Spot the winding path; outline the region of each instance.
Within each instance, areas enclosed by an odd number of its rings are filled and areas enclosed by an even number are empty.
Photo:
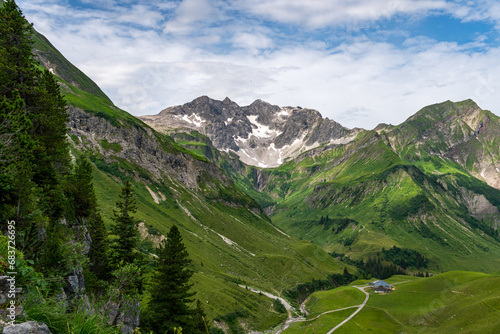
[[[278,334],[284,332],[292,323],[299,322],[307,322],[315,320],[321,316],[327,314],[357,307],[357,310],[339,324],[330,330],[327,334],[331,334],[336,330],[354,317],[358,313],[362,310],[367,303],[369,298],[369,294],[364,290],[370,286],[352,286],[361,291],[366,295],[365,299],[362,304],[358,305],[351,306],[339,309],[332,310],[324,312],[311,319],[306,319],[301,316],[297,317],[293,317],[292,313],[293,307],[284,299],[275,295],[242,285],[239,285],[240,287],[245,288],[252,292],[257,293],[261,293],[271,298],[275,299],[279,299],[283,304],[287,310],[288,314],[288,318],[281,328],[275,333]],[[301,305],[301,309],[306,307],[305,306],[306,301]]]
[[[358,309],[352,314],[347,318],[328,332],[327,333],[327,334],[331,334],[332,333],[340,327],[350,320],[358,313],[363,309],[367,302],[369,298],[369,293],[367,293],[364,289],[368,287],[366,286],[361,287],[357,286],[353,286],[363,292],[366,296],[364,302],[358,306]],[[324,312],[327,313],[329,312]]]

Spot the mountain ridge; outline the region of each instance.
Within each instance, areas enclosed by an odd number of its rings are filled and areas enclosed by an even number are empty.
[[[298,158],[308,151],[321,150],[326,146],[345,145],[352,141],[359,133],[369,131],[361,128],[348,129],[336,122],[322,117],[317,110],[298,107],[279,107],[258,99],[248,106],[241,107],[227,97],[222,101],[213,100],[205,95],[183,105],[166,108],[156,115],[144,116],[138,118],[159,131],[168,134],[196,131],[208,137],[216,150],[235,153],[243,163],[262,168],[275,168],[292,159]],[[473,110],[477,111],[475,116],[471,116],[467,119],[458,119],[465,125],[477,128],[462,129],[463,135],[471,139],[475,133],[481,134],[489,124],[490,118],[495,120],[495,136],[499,117],[492,113],[481,109],[471,100],[456,102],[447,101],[425,107],[398,125],[379,124],[373,129],[378,133],[392,132],[387,138],[387,142],[391,148],[400,146],[397,142],[398,134],[416,122],[413,127],[415,132],[414,136],[425,136],[421,127],[425,122],[419,123],[417,119],[429,117],[428,111],[439,106],[466,104]],[[470,170],[474,175],[500,190],[500,166],[495,166],[493,159],[488,166],[477,165],[478,171]],[[455,150],[450,155],[462,165],[466,166],[466,161],[457,156],[456,146],[464,142],[457,141],[452,145]],[[450,122],[442,120],[437,125],[435,121],[432,126],[441,130]],[[487,114],[484,121],[480,122],[474,119],[480,113]],[[450,143],[445,141],[441,146],[448,145],[447,149],[451,149]],[[302,131],[297,128],[297,124],[302,124]],[[287,115],[285,120],[279,118],[283,115]],[[248,154],[250,150],[254,150],[253,155]],[[297,117],[289,117],[295,114],[301,115]],[[434,130],[433,134],[437,135],[439,131]],[[437,151],[432,153],[445,154]],[[403,154],[400,149],[398,154]]]
[[[144,122],[165,133],[195,130],[207,136],[218,150],[236,153],[242,161],[248,164],[264,168],[277,167],[289,158],[293,158],[303,152],[326,143],[347,142],[357,131],[349,130],[333,120],[324,119],[317,110],[298,107],[279,107],[258,99],[248,106],[241,107],[227,97],[224,101],[219,101],[203,96],[181,106],[170,107],[163,110],[157,115],[139,117]]]

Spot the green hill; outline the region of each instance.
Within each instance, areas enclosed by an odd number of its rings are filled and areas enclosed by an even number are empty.
[[[385,294],[369,293],[370,297],[365,307],[352,319],[337,329],[336,333],[451,333],[497,333],[500,329],[500,319],[498,315],[500,311],[500,275],[473,272],[453,271],[426,278],[417,278],[410,276],[396,276],[386,280],[391,284],[396,283],[395,290]],[[310,315],[306,318],[316,320],[294,323],[288,330],[284,331],[285,334],[298,333],[326,333],[354,312],[355,308],[322,315],[316,318],[321,313],[360,304],[365,297],[362,292],[352,286],[314,293],[306,305]]]

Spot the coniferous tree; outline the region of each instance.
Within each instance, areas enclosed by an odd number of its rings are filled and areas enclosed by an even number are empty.
[[[194,301],[190,298],[196,293],[190,292],[192,285],[189,281],[193,274],[192,270],[187,267],[191,264],[187,251],[178,228],[174,224],[167,235],[167,240],[162,243],[158,251],[158,256],[156,268],[152,278],[150,292],[151,298],[148,306],[151,318],[150,323],[151,328],[154,332],[161,333],[172,333],[174,327],[182,327],[184,332],[192,332],[195,322],[193,318],[195,312],[188,306]]]
[[[97,209],[97,201],[92,181],[93,180],[92,171],[92,164],[83,156],[81,156],[76,158],[76,164],[74,173],[71,178],[67,195],[72,201],[72,209],[76,220],[89,217],[93,211]]]
[[[33,30],[32,26],[25,18],[14,0],[7,0],[0,5],[0,94],[11,100],[15,99],[15,92],[19,92],[22,99],[28,102],[29,97],[33,95],[39,73],[35,66],[35,62],[32,56],[32,38]]]
[[[30,117],[32,124],[32,134],[38,144],[34,156],[35,161],[40,165],[44,162],[45,168],[49,167],[60,173],[68,173],[69,165],[69,155],[68,144],[66,140],[66,135],[68,131],[66,124],[69,120],[66,103],[54,75],[47,70],[44,70],[39,77],[39,84],[36,90],[36,105],[30,106]],[[39,180],[39,184],[47,181]],[[44,169],[38,168],[42,171]]]
[[[25,173],[27,169],[27,154],[29,150],[31,141],[27,133],[30,123],[24,112],[24,99],[23,101],[17,93],[15,100],[11,101],[4,97],[0,97],[0,196],[0,219],[3,221],[16,216],[16,200],[19,196],[19,191],[16,186],[16,180],[22,179],[21,175]],[[24,187],[28,186],[25,183]]]
[[[120,200],[116,203],[116,208],[114,211],[114,219],[115,223],[112,227],[112,232],[116,237],[111,246],[113,267],[118,267],[119,263],[123,261],[123,264],[132,263],[136,257],[134,253],[134,250],[137,244],[139,236],[136,221],[132,215],[137,209],[135,196],[133,192],[133,187],[130,181],[126,181],[125,185],[122,189],[120,196]]]
[[[0,97],[0,169],[4,170],[7,166],[11,166],[15,162],[26,155],[25,150],[30,148],[30,139],[27,132],[31,125],[31,123],[25,115],[24,108],[24,101],[17,92],[14,99],[10,100],[5,97]]]
[[[22,207],[24,203],[29,206],[29,202],[21,201],[23,194],[39,202],[38,206],[51,222],[61,217],[64,205],[64,197],[61,180],[68,171],[69,157],[65,137],[67,132],[66,125],[67,117],[65,103],[57,83],[49,71],[43,73],[37,68],[37,64],[32,54],[33,43],[32,39],[33,31],[32,25],[26,20],[19,8],[13,0],[3,1],[0,7],[0,94],[5,100],[13,102],[20,97],[24,103],[20,112],[24,113],[16,118],[22,120],[21,133],[29,134],[30,140],[29,150],[22,151],[15,163],[16,169],[12,173],[16,179],[28,179],[35,182],[16,185],[19,194],[17,199],[16,218],[21,228],[29,228],[33,218],[21,216],[22,211],[29,211]],[[20,143],[25,146],[26,141]]]
[[[88,220],[88,225],[92,241],[88,256],[90,263],[90,271],[100,280],[109,280],[111,277],[109,258],[109,249],[108,234],[101,215],[98,210],[94,210]]]
[[[36,88],[33,104],[30,108],[28,115],[32,123],[31,134],[36,144],[32,154],[33,160],[33,180],[40,187],[42,203],[44,212],[54,221],[63,215],[64,201],[63,189],[61,185],[64,175],[68,175],[70,163],[68,145],[66,139],[67,129],[66,124],[68,117],[66,110],[66,103],[61,95],[59,87],[53,75],[46,69],[40,76],[39,84]]]
[[[67,197],[71,199],[72,204],[71,209],[75,220],[80,224],[86,223],[91,239],[91,246],[88,254],[89,260],[89,270],[100,280],[106,280],[111,279],[109,261],[108,257],[109,253],[108,233],[105,226],[97,204],[97,200],[93,184],[92,166],[86,157],[81,156],[76,159],[75,171],[72,177],[67,192]]]
[[[0,162],[2,175],[2,190],[5,207],[2,211],[7,217],[16,219],[20,233],[28,227],[26,213],[32,212],[32,205],[36,200],[33,195],[31,156],[31,152],[34,146],[30,133],[32,127],[27,114],[27,108],[26,97],[34,92],[36,77],[39,73],[35,67],[31,52],[32,44],[31,40],[32,28],[14,1],[10,0],[0,4],[0,94],[1,98],[0,109],[1,155]]]

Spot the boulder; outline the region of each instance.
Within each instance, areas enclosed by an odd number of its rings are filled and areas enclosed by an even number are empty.
[[[23,323],[4,327],[2,333],[3,334],[49,334],[51,333],[48,327],[45,323],[32,321],[27,322]]]
[[[84,294],[85,288],[85,282],[83,273],[81,269],[75,268],[73,272],[66,277],[66,284],[64,288],[64,292],[65,292],[69,300],[72,300],[76,298],[80,297]]]
[[[133,334],[135,330],[140,324],[140,302],[136,300],[129,301],[122,298],[120,298],[120,302],[118,303],[110,301],[104,306],[104,310],[108,318],[108,324],[113,325],[120,326],[120,332],[124,334]]]

